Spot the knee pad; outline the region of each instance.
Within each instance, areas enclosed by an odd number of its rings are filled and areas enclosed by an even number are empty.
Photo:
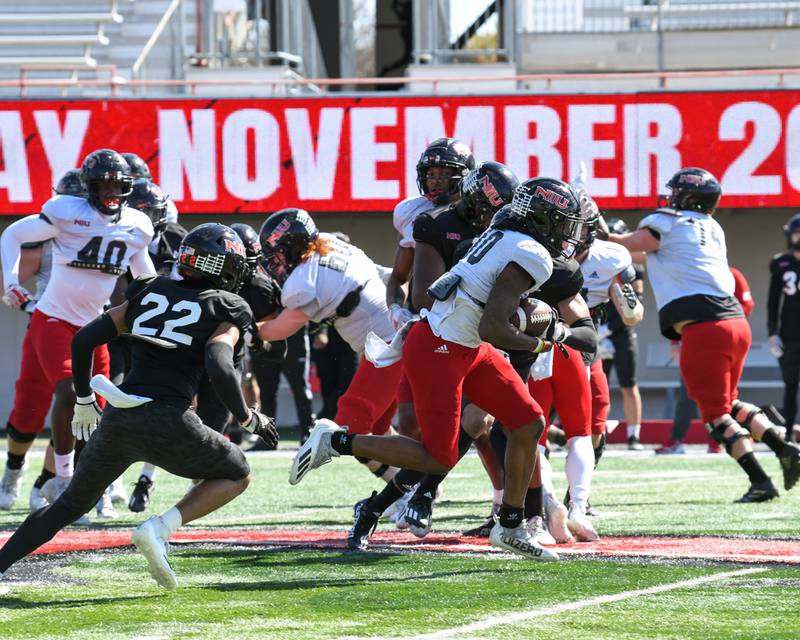
[[[732,413],[735,420],[744,427],[749,430],[754,417],[760,414],[765,414],[760,408],[754,405],[737,400],[732,403]]]
[[[727,419],[715,426],[709,422],[705,426],[710,436],[718,443],[724,445],[727,453],[731,455],[734,444],[739,440],[749,436],[748,432],[743,429],[731,419]],[[724,436],[725,432],[729,427],[734,425],[741,428],[729,436]]]
[[[36,439],[37,434],[33,434],[25,433],[21,432],[17,429],[9,422],[7,422],[6,427],[6,432],[8,437],[14,441],[18,443],[30,443]]]

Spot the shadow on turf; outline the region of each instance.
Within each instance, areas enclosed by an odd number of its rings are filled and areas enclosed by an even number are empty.
[[[163,596],[160,594],[150,596],[142,595],[111,597],[85,598],[64,600],[34,601],[29,601],[18,598],[6,597],[0,599],[0,610],[7,609],[42,609],[43,607],[76,608],[123,602],[134,601],[140,602],[144,600],[162,600]],[[13,582],[9,582],[8,586],[13,588]]]

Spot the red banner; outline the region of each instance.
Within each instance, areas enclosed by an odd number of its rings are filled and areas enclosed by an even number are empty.
[[[643,209],[655,206],[656,196],[670,176],[681,166],[703,166],[723,182],[722,207],[800,206],[800,91],[764,91],[760,92],[651,93],[624,95],[526,95],[459,97],[328,97],[296,99],[205,100],[6,101],[0,108],[0,213],[21,214],[36,212],[64,171],[79,165],[86,153],[102,146],[137,153],[148,162],[155,178],[184,213],[268,212],[292,205],[313,211],[390,211],[399,199],[416,194],[415,163],[427,142],[442,135],[456,136],[472,147],[477,159],[496,159],[509,165],[521,179],[534,175],[571,177],[582,160],[588,165],[588,187],[603,209]]]

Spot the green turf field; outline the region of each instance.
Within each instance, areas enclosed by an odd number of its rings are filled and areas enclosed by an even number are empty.
[[[539,563],[490,552],[459,553],[406,551],[394,546],[360,554],[340,550],[204,544],[173,546],[172,559],[181,587],[174,593],[163,592],[148,576],[144,561],[130,548],[39,556],[19,562],[9,573],[0,596],[0,638],[329,638],[333,637],[530,638],[800,638],[800,566],[629,557],[600,559],[567,556],[559,563]],[[749,536],[798,540],[800,488],[766,505],[734,505],[730,502],[746,489],[745,477],[726,456],[697,455],[664,457],[619,451],[604,458],[594,480],[593,501],[605,515],[594,520],[600,536],[653,534]],[[332,535],[349,527],[353,503],[381,484],[351,460],[339,460],[311,474],[297,488],[287,485],[289,457],[264,454],[250,457],[254,480],[247,492],[224,509],[186,528],[329,530]],[[486,512],[490,489],[476,457],[466,458],[445,483],[443,501],[436,507],[434,531],[455,532],[474,524]],[[149,515],[169,507],[187,488],[186,481],[160,475]],[[125,512],[120,519],[97,528],[128,530],[146,517]],[[0,530],[10,531],[25,515],[23,508],[0,515]],[[563,454],[553,455],[557,485],[563,488]],[[761,460],[776,479],[781,477],[774,459],[765,455]],[[39,458],[32,457],[24,495],[39,466]],[[130,469],[125,479],[133,482],[138,470]]]

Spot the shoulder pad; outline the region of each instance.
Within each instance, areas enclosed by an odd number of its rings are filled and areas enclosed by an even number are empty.
[[[681,217],[683,215],[681,211],[671,208],[663,207],[665,208],[658,208],[652,212],[653,214],[658,213],[669,215],[677,217]]]
[[[152,274],[143,274],[134,279],[128,286],[125,292],[125,299],[131,301],[143,293],[144,290],[156,280],[159,276]]]

